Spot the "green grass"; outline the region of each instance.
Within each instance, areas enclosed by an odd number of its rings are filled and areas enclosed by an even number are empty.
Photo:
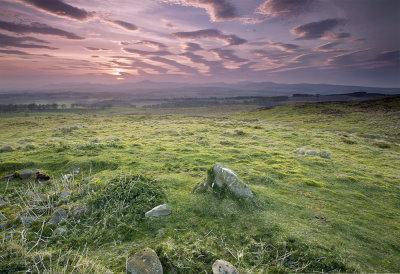
[[[125,272],[125,258],[143,247],[151,247],[157,252],[167,273],[210,273],[212,263],[217,259],[227,260],[243,272],[341,271],[346,272],[398,272],[400,268],[400,151],[399,144],[400,98],[344,103],[302,103],[281,106],[265,110],[239,109],[235,107],[168,110],[117,109],[94,113],[41,113],[37,115],[1,115],[0,120],[0,175],[28,168],[38,168],[51,175],[52,180],[42,185],[16,179],[0,183],[0,192],[10,203],[1,207],[1,212],[9,219],[0,236],[2,241],[0,270],[12,272],[30,270],[38,272],[48,268],[56,272]],[[207,176],[207,171],[217,162],[234,170],[257,194],[254,200],[238,199],[228,196],[216,197],[209,193],[192,193],[193,187]],[[76,208],[87,207],[91,210],[86,216],[70,216],[57,226],[67,228],[67,233],[52,237],[55,227],[44,224],[59,206],[71,212]],[[170,216],[156,220],[143,218],[144,212],[161,203],[167,203],[174,210]],[[27,211],[40,217],[30,226],[24,229],[18,219],[18,213]],[[36,201],[26,194],[26,190],[49,195],[45,201]],[[61,176],[80,169],[69,182],[61,182]],[[72,193],[69,199],[59,201],[57,197],[63,189]],[[143,178],[136,183],[132,178]],[[145,188],[151,182],[155,184]]]

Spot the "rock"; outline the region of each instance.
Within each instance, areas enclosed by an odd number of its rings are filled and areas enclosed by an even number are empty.
[[[145,217],[149,218],[150,217],[157,217],[166,216],[172,213],[172,210],[168,205],[164,204],[156,207],[145,213]]]
[[[28,179],[39,172],[41,171],[37,169],[30,170],[32,169],[26,169],[28,170],[24,170],[18,173],[19,178],[24,179]]]
[[[234,171],[220,164],[216,164],[212,169],[211,174],[209,174],[207,178],[197,186],[197,188],[210,190],[213,192],[217,192],[218,188],[223,188],[227,189],[235,195],[242,197],[248,197],[252,198],[254,195],[250,187],[243,183],[243,182]]]
[[[33,216],[20,216],[20,220],[23,226],[28,226],[34,222],[34,220],[35,222],[37,218]]]
[[[6,200],[2,198],[0,198],[0,206],[3,206],[8,204],[9,202]]]
[[[1,178],[5,180],[7,180],[5,181],[11,180],[15,178],[15,174],[7,174],[9,175],[5,175]]]
[[[0,215],[0,222],[7,220],[7,219],[1,212]]]
[[[228,262],[223,260],[216,260],[213,265],[212,268],[213,274],[239,274],[238,270],[232,265]]]
[[[71,212],[72,216],[77,217],[81,217],[87,215],[89,213],[89,209],[86,207],[76,207],[71,210]]]
[[[145,248],[135,253],[133,257],[128,258],[127,262],[126,269],[128,273],[137,274],[163,274],[163,269],[161,263],[155,251],[149,248]]]
[[[62,183],[66,183],[67,182],[72,178],[73,178],[73,174],[66,174],[62,176],[61,181]]]
[[[66,191],[62,191],[59,196],[58,199],[60,200],[65,199],[69,197],[70,197],[71,194],[70,193]]]
[[[63,234],[68,230],[66,228],[61,227],[57,228],[54,232],[54,236],[55,235],[59,236]]]
[[[6,227],[8,222],[2,222],[4,223],[0,223],[0,229],[2,229]]]
[[[64,209],[60,208],[57,210],[56,211],[48,222],[48,224],[57,224],[63,220],[63,219],[67,217],[67,213]]]

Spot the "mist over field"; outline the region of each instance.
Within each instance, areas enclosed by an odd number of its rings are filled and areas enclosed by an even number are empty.
[[[102,1],[60,0],[0,0],[0,273],[236,273],[296,273],[329,272],[400,273],[400,82],[400,0],[333,1],[319,0],[117,0]]]

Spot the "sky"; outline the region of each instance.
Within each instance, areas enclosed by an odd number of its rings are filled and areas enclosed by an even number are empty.
[[[200,83],[249,81],[256,82],[269,81],[283,83],[319,83],[389,87],[400,87],[400,0],[106,0],[0,0],[0,84],[3,88],[24,89],[60,83],[88,83],[117,84],[143,81]]]

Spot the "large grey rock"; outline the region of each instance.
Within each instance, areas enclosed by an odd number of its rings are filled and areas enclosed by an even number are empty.
[[[36,169],[26,169],[28,170],[24,170],[18,173],[19,177],[19,178],[24,179],[28,179],[34,175],[36,175],[37,172],[40,172],[40,170]]]
[[[168,205],[164,204],[156,207],[145,213],[145,217],[157,217],[166,216],[172,213],[172,209]]]
[[[20,216],[20,220],[23,226],[28,226],[34,222],[34,220],[35,222],[37,218],[33,216]]]
[[[223,260],[216,260],[213,265],[212,268],[213,274],[239,274],[238,270],[232,265],[228,262]]]
[[[149,248],[145,248],[135,253],[133,257],[128,258],[126,267],[127,273],[138,274],[163,274],[163,269],[161,263],[155,251]]]
[[[236,173],[232,170],[226,167],[221,164],[215,164],[212,170],[212,175],[207,178],[203,182],[199,184],[198,188],[203,189],[208,189],[214,192],[218,192],[218,188],[225,188],[237,196],[244,197],[248,197],[252,198],[254,195],[250,187],[243,183],[243,182]]]
[[[57,224],[63,220],[63,219],[67,217],[67,213],[64,209],[60,208],[57,210],[56,211],[48,222],[48,224]]]

